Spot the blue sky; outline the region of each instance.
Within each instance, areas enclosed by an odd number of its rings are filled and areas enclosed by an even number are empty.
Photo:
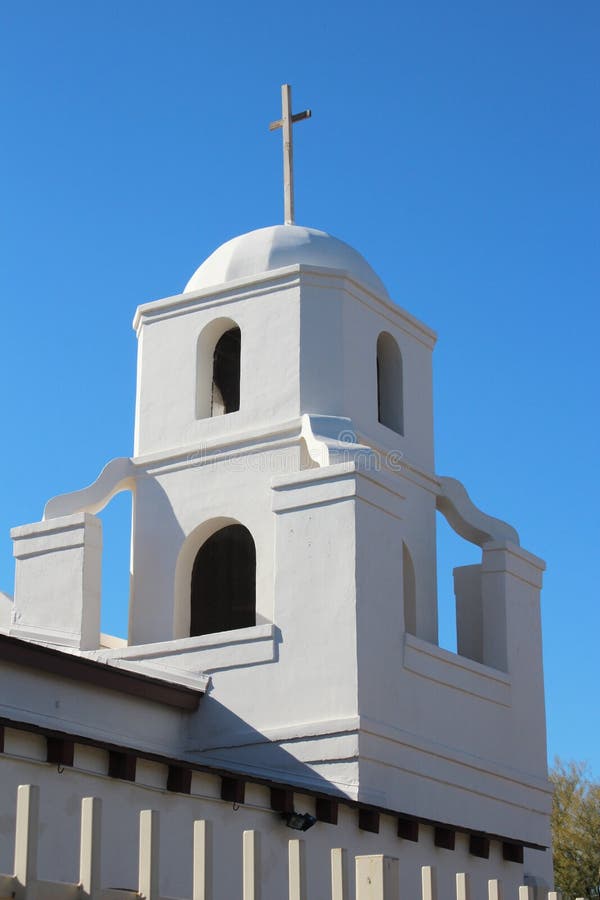
[[[395,300],[436,329],[435,388],[437,471],[462,479],[480,507],[515,524],[525,547],[548,561],[543,600],[549,753],[588,760],[600,776],[597,658],[600,616],[598,583],[598,350],[600,159],[599,86],[600,5],[594,0],[567,3],[520,0],[398,3],[308,0],[300,4],[229,2],[21,2],[4,2],[0,11],[0,92],[4,137],[1,145],[0,284],[3,311],[1,368],[3,436],[0,517],[0,588],[12,593],[11,526],[39,519],[47,498],[92,482],[107,459],[131,453],[136,347],[131,321],[137,304],[179,292],[195,268],[219,244],[238,233],[281,221],[280,135],[269,134],[268,123],[279,115],[279,85],[292,82],[295,109],[313,108],[313,118],[296,129],[296,212],[299,223],[326,229],[361,250],[381,276]],[[129,500],[121,495],[105,513],[104,628],[120,631],[126,618]],[[451,566],[476,559],[476,552],[441,529],[439,592],[444,644],[452,645]]]

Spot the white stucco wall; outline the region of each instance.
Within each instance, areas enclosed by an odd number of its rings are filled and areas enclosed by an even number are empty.
[[[134,784],[107,778],[100,773],[106,765],[103,752],[77,747],[74,767],[59,774],[56,767],[30,758],[43,755],[43,740],[15,732],[8,735],[3,768],[3,814],[0,820],[0,873],[11,873],[17,785],[30,782],[40,786],[40,828],[38,877],[49,880],[73,882],[78,881],[80,804],[82,796],[102,797],[102,886],[136,889],[138,874],[137,847],[140,809],[154,809],[160,811],[160,889],[163,896],[191,897],[192,844],[193,822],[201,818],[209,822],[209,882],[214,900],[229,900],[242,894],[242,832],[253,828],[260,832],[259,868],[262,900],[280,900],[288,893],[288,839],[299,837],[304,841],[308,898],[330,896],[330,849],[341,846],[348,851],[348,897],[354,897],[354,856],[379,852],[399,859],[400,883],[406,896],[420,896],[420,866],[433,865],[437,870],[439,897],[455,896],[455,873],[469,871],[473,896],[487,896],[487,880],[493,877],[502,879],[506,900],[515,900],[527,873],[542,871],[549,855],[527,850],[524,865],[503,862],[500,844],[492,841],[488,861],[469,855],[467,837],[457,834],[454,852],[433,846],[433,829],[422,826],[418,844],[397,838],[394,818],[382,816],[379,835],[359,830],[355,810],[340,806],[337,826],[319,823],[303,835],[288,829],[276,813],[269,809],[269,789],[255,785],[247,788],[246,803],[236,810],[219,799],[220,781],[214,776],[194,774],[191,797],[164,791],[165,767],[155,763],[138,764],[138,781]],[[314,800],[300,794],[295,796],[296,809],[314,813]]]
[[[145,667],[167,679],[205,685],[210,674],[209,692],[194,715],[157,713],[150,724],[140,701],[116,703],[113,724],[109,725],[111,701],[99,700],[100,721],[86,720],[87,729],[125,734],[134,746],[159,746],[171,755],[350,798],[418,816],[542,844],[548,843],[550,795],[547,782],[539,601],[543,563],[517,547],[515,530],[475,511],[468,499],[449,500],[434,470],[431,360],[435,336],[426,326],[345,272],[306,264],[260,273],[141,306],[135,319],[139,348],[134,458],[120,460],[88,490],[49,504],[50,520],[29,530],[66,530],[51,510],[87,516],[89,530],[96,528],[93,514],[119,488],[134,491],[129,647],[100,650],[83,637],[84,610],[98,601],[99,580],[82,589],[83,553],[78,553],[76,573],[61,566],[58,548],[48,546],[43,572],[58,572],[53,595],[72,632],[69,646],[112,664]],[[251,629],[187,638],[191,568],[197,550],[214,529],[238,521],[252,532],[257,552],[257,625]],[[481,634],[479,663],[437,648],[435,508],[451,516],[459,532],[483,546],[482,570],[469,587]],[[241,328],[241,399],[239,411],[208,419],[198,394],[209,388],[211,341],[233,322]],[[403,356],[404,434],[398,434],[377,421],[376,344],[382,330],[393,336]],[[49,626],[40,575],[24,553],[14,609]],[[404,633],[403,542],[409,550],[415,570],[416,636]],[[26,678],[14,687],[17,703],[39,718],[47,715]],[[82,696],[69,692],[55,720],[75,721]],[[62,602],[61,579],[69,572],[74,588]],[[416,861],[422,850],[411,846],[402,851]],[[466,631],[471,627],[465,606],[459,619]],[[96,706],[87,696],[86,716]]]

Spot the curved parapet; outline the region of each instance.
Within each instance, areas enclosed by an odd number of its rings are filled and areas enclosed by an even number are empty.
[[[365,465],[370,468],[375,455],[373,451],[368,446],[358,443],[351,419],[345,417],[327,416],[319,416],[304,414],[302,418],[302,426],[301,435],[305,442],[310,457],[317,466],[322,467],[352,461],[358,466]]]
[[[118,492],[135,489],[136,466],[130,458],[115,458],[105,466],[96,480],[86,488],[66,494],[59,495],[49,500],[45,506],[43,519],[46,520],[83,512],[94,513],[100,512]]]
[[[491,541],[509,541],[518,546],[519,542],[519,536],[517,531],[507,523],[484,513],[474,505],[462,483],[455,479],[447,477],[439,477],[440,491],[436,502],[438,510],[443,514],[454,531],[467,540],[477,545],[482,546]]]

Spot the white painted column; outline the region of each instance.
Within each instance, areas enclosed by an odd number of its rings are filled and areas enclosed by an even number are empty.
[[[19,885],[25,888],[37,879],[37,853],[39,822],[39,787],[32,785],[21,785],[18,787],[17,800],[15,845],[14,862],[14,873]]]
[[[254,830],[243,831],[243,900],[260,900],[260,868],[259,855],[260,833]]]
[[[456,873],[456,896],[457,900],[470,900],[471,895],[470,888],[470,879],[468,873]]]
[[[211,823],[204,820],[196,820],[194,824],[193,839],[193,887],[192,900],[210,900],[209,886],[210,882],[209,875],[211,861],[210,857],[209,840]]]
[[[518,895],[519,900],[535,900],[535,892],[532,886],[521,885],[519,888]]]
[[[490,879],[488,882],[488,900],[503,900],[503,893],[502,882],[498,879]]]
[[[305,844],[303,840],[297,839],[289,840],[288,850],[289,870],[289,900],[306,900],[305,848]]]
[[[142,810],[140,815],[139,866],[139,893],[147,900],[159,900],[159,848],[160,835],[159,812],[155,810]]]
[[[340,848],[335,848],[331,850],[331,896],[332,900],[348,900],[348,882],[347,859],[347,850]]]
[[[399,867],[397,859],[381,855],[356,856],[356,900],[398,900],[399,892]]]
[[[421,871],[422,891],[422,900],[437,900],[437,874],[435,866],[424,866]]]
[[[82,891],[91,897],[100,890],[101,870],[101,818],[102,802],[100,798],[88,797],[82,799],[81,812],[81,827],[79,880],[81,885]]]

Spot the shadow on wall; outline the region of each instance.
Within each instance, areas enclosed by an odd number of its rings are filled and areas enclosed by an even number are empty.
[[[188,719],[184,741],[184,754],[188,761],[243,775],[299,788],[297,792],[306,791],[356,798],[359,778],[344,783],[323,778],[311,765],[311,761],[302,761],[282,746],[238,716],[209,694],[203,698],[198,714]],[[340,748],[348,748],[348,743],[344,738],[344,733],[337,732],[333,734],[320,734],[314,737],[315,749],[314,765],[324,762],[319,748],[323,740],[340,740]],[[329,772],[338,763],[346,768],[358,761],[358,753],[350,755],[346,753],[338,758],[328,756],[326,764]],[[308,738],[301,739],[287,738],[285,742],[292,746],[302,743],[302,753],[306,758]]]

